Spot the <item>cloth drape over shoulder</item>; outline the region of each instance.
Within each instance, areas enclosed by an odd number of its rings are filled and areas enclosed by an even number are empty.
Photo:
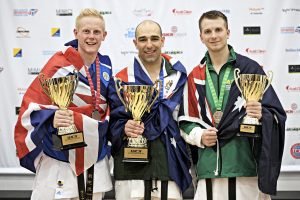
[[[68,47],[65,51],[57,52],[48,62],[41,71],[47,78],[53,78],[66,76],[72,74],[75,68],[79,73],[79,82],[71,103],[68,109],[74,110],[74,122],[79,132],[83,130],[85,142],[89,145],[84,148],[79,148],[62,151],[53,151],[51,135],[56,134],[57,130],[52,126],[54,114],[58,107],[53,105],[49,97],[44,93],[38,79],[36,77],[24,95],[14,135],[17,152],[21,165],[35,173],[34,161],[41,151],[49,156],[60,161],[69,162],[71,167],[76,175],[80,174],[106,155],[107,151],[107,146],[106,135],[108,126],[109,114],[106,97],[107,87],[109,79],[111,75],[111,62],[108,56],[98,55],[100,61],[101,91],[100,109],[101,119],[100,121],[95,120],[90,117],[93,110],[92,98],[82,59],[76,49],[72,47]],[[71,43],[76,45],[76,41]]]
[[[276,194],[277,181],[280,171],[284,145],[286,114],[272,86],[270,86],[265,93],[261,102],[262,104],[262,137],[260,150],[260,154],[258,158],[258,177],[259,187],[262,192],[269,194]],[[180,108],[179,115],[179,121],[197,122],[201,128],[205,128],[209,126],[214,126],[214,122],[211,111],[206,98],[205,92],[206,77],[205,70],[206,66],[205,63],[201,63],[192,70],[188,77],[188,81],[185,87],[184,94],[184,99]],[[243,117],[246,114],[243,105],[245,101],[242,97],[234,81],[229,92],[229,97],[221,120],[218,127],[218,138],[220,147],[224,146],[239,130],[239,125]],[[265,74],[261,66],[256,62],[246,57],[236,53],[237,58],[234,64],[234,68],[240,68],[240,74]]]
[[[159,138],[162,140],[166,148],[168,164],[169,175],[172,180],[175,181],[182,191],[189,187],[191,181],[191,177],[189,173],[189,168],[190,164],[184,140],[181,137],[177,122],[177,120],[172,117],[176,107],[180,105],[183,88],[187,76],[184,66],[178,61],[168,56],[163,54],[164,59],[172,65],[172,79],[168,80],[166,69],[164,69],[163,88],[163,93],[158,100],[156,100],[149,113],[145,113],[142,119],[145,125],[144,136],[150,141]],[[132,119],[130,112],[125,112],[125,109],[116,92],[115,84],[112,78],[109,85],[109,101],[111,109],[111,118],[110,135],[112,143],[112,153],[113,155],[120,151],[121,147],[125,144],[123,139],[125,123],[130,119]],[[118,73],[115,77],[122,79],[123,84],[153,85],[146,71],[136,57],[133,63]],[[169,83],[168,87],[165,86]]]

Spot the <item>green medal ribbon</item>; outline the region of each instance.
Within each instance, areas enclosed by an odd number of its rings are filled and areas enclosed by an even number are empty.
[[[227,67],[225,73],[225,74],[222,81],[220,93],[219,97],[217,97],[217,94],[214,86],[213,83],[212,79],[209,72],[208,67],[206,67],[206,74],[209,88],[212,94],[213,102],[214,105],[216,109],[217,110],[221,111],[222,109],[222,105],[225,92],[225,86],[229,76],[231,69],[231,67]]]

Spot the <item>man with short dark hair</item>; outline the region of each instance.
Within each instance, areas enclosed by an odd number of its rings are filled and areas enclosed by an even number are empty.
[[[246,199],[250,200],[259,199],[270,199],[269,194],[275,195],[277,181],[280,170],[282,156],[283,152],[286,115],[275,92],[271,85],[266,91],[261,102],[252,100],[247,101],[243,98],[234,81],[234,70],[239,69],[241,74],[265,74],[261,66],[257,62],[235,52],[232,46],[226,44],[230,34],[228,27],[227,17],[222,12],[213,10],[205,13],[199,19],[200,38],[207,48],[207,52],[199,65],[195,67],[189,75],[184,94],[184,99],[180,108],[179,121],[182,135],[186,142],[197,148],[197,164],[196,168],[198,183],[194,200],[225,200]],[[248,137],[238,137],[239,125],[245,115],[258,120],[262,123],[262,131],[259,139]]]
[[[186,80],[186,71],[183,65],[177,60],[167,55],[160,53],[166,39],[162,35],[161,29],[158,23],[150,20],[146,20],[137,25],[134,43],[138,51],[138,55],[131,64],[116,74],[116,77],[122,79],[122,86],[127,85],[148,85],[153,86],[156,81],[161,80],[159,86],[161,90],[158,98],[150,109],[150,113],[146,112],[142,118],[142,123],[134,121],[130,112],[125,112],[125,108],[118,96],[115,86],[115,81],[111,80],[109,88],[109,99],[111,111],[110,132],[112,143],[112,154],[114,158],[114,171],[116,198],[118,200],[143,199],[147,200],[154,199],[182,199],[182,192],[189,187],[191,180],[189,172],[189,160],[184,140],[180,137],[180,132],[177,123],[177,115],[183,90],[183,87]],[[127,140],[131,140],[143,136],[148,140],[149,162],[123,162],[124,156],[124,150]]]

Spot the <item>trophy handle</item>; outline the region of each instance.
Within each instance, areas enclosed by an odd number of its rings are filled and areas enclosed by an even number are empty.
[[[47,96],[50,97],[50,93],[44,88],[45,84],[47,87],[46,82],[47,80],[45,78],[45,74],[41,73],[38,75],[38,79],[42,87],[42,89]]]
[[[125,108],[126,113],[128,110],[127,106],[124,100],[121,96],[120,92],[123,88],[123,86],[121,86],[122,80],[119,78],[114,78],[115,86],[117,94],[120,100],[123,104]]]
[[[162,86],[162,81],[159,79],[157,79],[154,83],[154,87],[157,91],[157,92],[153,100],[149,106],[148,105],[147,112],[149,113],[152,106],[156,100],[159,96]]]
[[[75,75],[75,80],[74,89],[72,95],[72,99],[73,101],[73,97],[74,95],[79,82],[79,79],[78,72],[75,68],[73,71],[74,77]]]
[[[238,68],[237,67],[234,71],[234,76],[235,82],[237,86],[240,91],[242,96],[243,96],[243,94],[240,86],[239,85],[239,81],[238,81],[240,78],[240,74],[239,76],[240,72],[240,69]]]
[[[269,87],[271,84],[273,77],[273,71],[268,71],[267,82],[268,80],[268,82],[264,91],[263,92],[264,94],[265,92]]]

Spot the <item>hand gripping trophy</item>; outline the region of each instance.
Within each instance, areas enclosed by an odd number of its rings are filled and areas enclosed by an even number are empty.
[[[141,122],[141,119],[145,112],[149,113],[152,106],[155,101],[158,97],[160,92],[162,82],[159,80],[156,81],[153,86],[149,85],[121,85],[122,80],[116,77],[115,84],[117,94],[119,98],[125,107],[125,112],[130,111],[134,120],[140,122]],[[127,145],[124,149],[124,155],[123,162],[149,162],[148,155],[148,150],[147,139],[142,135],[135,138],[133,137],[127,137]],[[121,91],[123,91],[123,98],[121,95]]]
[[[257,74],[240,74],[240,69],[236,68],[234,71],[234,74],[235,82],[241,93],[243,98],[247,101],[247,102],[252,100],[255,101],[259,101],[262,99],[263,95],[270,85],[273,77],[273,73],[270,71],[268,72],[269,76]],[[240,125],[239,130],[241,132],[237,133],[237,136],[260,137],[261,131],[261,122],[256,118],[250,117],[246,115],[243,119]]]
[[[51,101],[59,107],[59,109],[66,110],[70,104],[73,98],[74,93],[78,84],[78,74],[75,70],[73,75],[69,75],[64,77],[52,78],[45,78],[45,74],[39,74],[38,78],[43,90],[47,96],[51,99]],[[84,141],[84,137],[82,132],[78,132],[77,128],[76,128],[75,124],[70,125],[72,126],[66,127],[58,127],[58,134],[52,134],[53,145],[54,149],[59,150],[65,150],[82,147],[87,146]]]

